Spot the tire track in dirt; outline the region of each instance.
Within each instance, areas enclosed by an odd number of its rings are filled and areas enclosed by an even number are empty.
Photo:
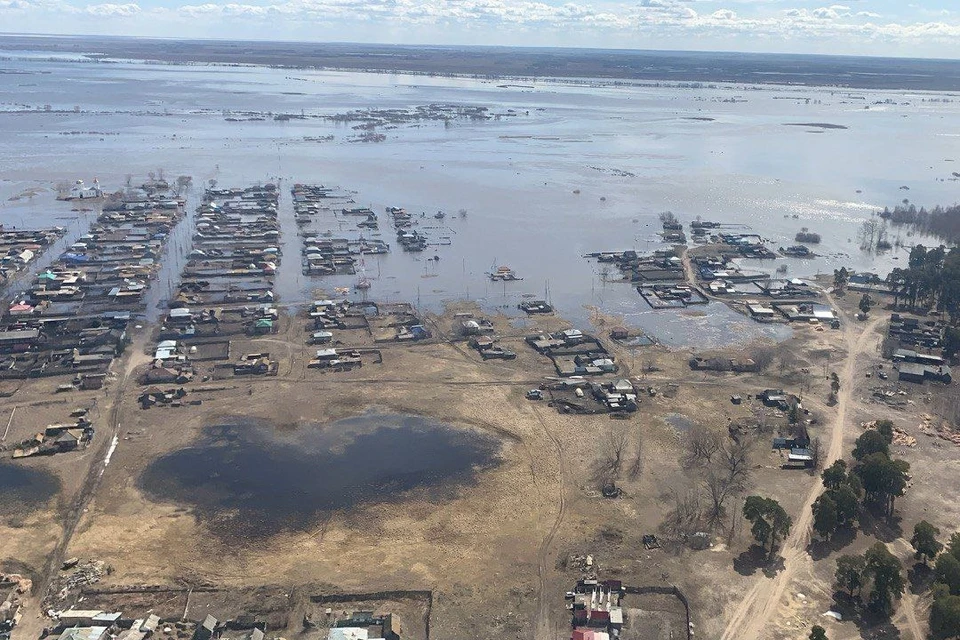
[[[898,611],[893,621],[896,624],[902,621],[904,622],[912,637],[910,640],[924,640],[927,636],[922,631],[917,615],[917,603],[919,600],[919,596],[908,591],[901,599]],[[906,540],[900,539],[887,545],[893,555],[899,555],[904,552],[911,556],[915,552]],[[895,547],[903,547],[899,550]]]
[[[538,408],[532,407],[534,412],[544,431],[553,444],[556,450],[557,478],[559,489],[557,515],[550,530],[541,543],[538,555],[537,617],[535,627],[535,639],[540,640],[554,640],[550,634],[550,609],[546,595],[546,576],[548,569],[547,563],[553,542],[562,523],[566,512],[563,465],[563,453],[561,441],[548,427]]]

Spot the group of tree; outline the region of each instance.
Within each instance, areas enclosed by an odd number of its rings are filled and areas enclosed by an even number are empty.
[[[823,626],[817,625],[813,625],[810,632],[809,637],[808,635],[809,640],[828,640],[828,636],[826,635],[826,631]]]
[[[837,586],[855,600],[861,602],[866,594],[866,604],[875,614],[888,615],[892,612],[894,600],[899,598],[903,594],[905,587],[905,578],[900,560],[890,552],[882,542],[877,542],[861,555],[845,555],[838,558],[835,579]]]
[[[830,405],[836,404],[841,385],[839,377],[836,372],[832,372],[830,376],[830,386],[831,390],[827,400]]]
[[[882,219],[887,220],[895,225],[910,225],[923,232],[953,242],[960,242],[960,205],[955,205],[948,207],[937,206],[930,210],[919,208],[905,201],[902,205],[898,205],[892,210],[886,208],[879,214]]]
[[[870,252],[878,251],[886,251],[892,248],[893,245],[889,242],[887,224],[886,220],[878,216],[873,216],[863,222],[858,232],[858,236],[862,250]]]
[[[877,427],[866,431],[856,440],[853,456],[856,461],[853,471],[859,478],[864,492],[864,502],[878,508],[883,515],[891,517],[894,512],[896,498],[903,495],[906,489],[910,466],[906,461],[891,458],[889,448],[893,438],[893,425],[890,421],[882,420],[877,422]]]
[[[848,473],[846,463],[842,460],[837,460],[821,474],[826,491],[813,503],[813,530],[823,538],[829,539],[838,529],[852,525],[856,517],[863,491],[859,478],[856,474]]]
[[[930,615],[930,623],[931,635],[937,640],[960,637],[960,533],[953,533],[945,549],[936,539],[940,530],[925,522],[916,524],[914,538],[918,537],[918,529],[923,529],[920,533],[921,546],[914,545],[918,556],[923,558],[925,562],[936,557],[934,574],[936,580],[933,586],[933,603]]]
[[[788,535],[793,521],[780,504],[775,499],[754,495],[746,498],[743,509],[743,515],[751,524],[751,534],[764,550],[769,545],[769,554],[772,558],[778,540]]]
[[[911,543],[915,551],[915,558],[922,561],[926,566],[929,561],[936,559],[934,570],[935,581],[932,589],[933,601],[930,613],[930,632],[934,640],[943,640],[960,637],[960,533],[954,533],[945,548],[938,538],[940,532],[938,528],[926,521],[920,521],[915,525]]]
[[[875,429],[866,430],[856,441],[853,453],[855,464],[850,470],[844,460],[838,460],[822,472],[822,477],[825,491],[813,504],[813,528],[818,535],[829,540],[837,530],[852,525],[857,515],[861,501],[866,504],[876,506],[884,516],[893,516],[895,498],[903,495],[906,488],[909,465],[906,461],[890,459],[889,448],[893,438],[893,423],[888,420],[878,420]]]
[[[842,267],[834,270],[833,286],[835,290],[840,293],[844,292],[848,283],[850,274],[846,267]]]
[[[593,480],[598,489],[617,492],[616,484],[625,474],[632,480],[637,478],[642,470],[642,444],[638,438],[634,443],[634,455],[628,460],[631,439],[625,429],[610,428],[607,432],[598,458],[594,465],[593,472]]]
[[[732,498],[744,492],[751,473],[749,458],[754,440],[745,436],[735,437],[704,425],[695,425],[688,431],[685,441],[685,452],[681,463],[698,477],[698,482],[695,498],[684,500],[683,504],[678,503],[678,511],[688,511],[691,504],[698,505],[698,523],[699,527],[723,528],[727,520],[727,507]]]
[[[931,309],[949,314],[952,324],[960,323],[960,246],[947,250],[944,246],[928,249],[922,245],[916,245],[911,250],[907,266],[894,268],[887,277],[886,281],[894,297],[894,305],[902,304],[912,310],[919,309]]]

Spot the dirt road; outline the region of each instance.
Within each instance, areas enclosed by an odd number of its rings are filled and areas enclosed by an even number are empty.
[[[784,592],[799,569],[812,561],[806,551],[810,538],[812,519],[812,505],[823,489],[819,476],[811,487],[789,535],[783,543],[781,551],[785,568],[772,579],[760,578],[734,610],[720,640],[751,640],[761,638],[782,599]],[[857,323],[850,318],[845,318],[843,336],[848,352],[840,375],[841,385],[834,419],[830,427],[829,442],[824,463],[826,467],[842,456],[844,431],[856,384],[856,365],[858,358],[872,348],[874,331],[883,319],[878,316],[865,325]],[[835,302],[828,295],[828,301],[837,309]]]
[[[95,492],[109,458],[113,451],[120,427],[120,412],[121,402],[134,368],[149,359],[142,353],[147,341],[147,334],[143,333],[128,347],[125,359],[121,361],[122,370],[116,381],[106,408],[107,423],[102,430],[107,433],[99,439],[101,443],[73,503],[65,514],[62,524],[63,532],[56,547],[50,555],[41,575],[39,584],[34,589],[34,597],[39,603],[46,594],[53,578],[59,570],[74,533]]]
[[[550,605],[548,596],[546,592],[546,575],[550,568],[549,561],[553,542],[559,529],[562,524],[566,509],[564,490],[563,457],[562,443],[556,435],[550,430],[539,409],[533,408],[545,433],[553,444],[556,452],[556,460],[558,491],[558,507],[557,514],[551,528],[543,540],[539,550],[538,563],[537,618],[535,628],[535,639],[540,640],[555,640],[555,636],[551,635]]]

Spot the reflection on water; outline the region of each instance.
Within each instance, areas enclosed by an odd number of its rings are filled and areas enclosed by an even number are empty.
[[[324,512],[349,509],[370,503],[401,500],[414,490],[425,490],[433,500],[454,496],[458,488],[476,483],[478,472],[498,465],[499,440],[480,433],[451,427],[421,417],[402,415],[367,414],[322,426],[306,426],[280,431],[270,426],[241,419],[203,429],[202,435],[191,447],[170,453],[150,464],[139,479],[139,485],[151,499],[192,505],[199,519],[221,538],[269,536],[284,530],[305,530],[315,526]]]

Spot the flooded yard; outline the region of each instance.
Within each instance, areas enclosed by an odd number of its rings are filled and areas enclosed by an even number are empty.
[[[60,491],[60,481],[51,473],[20,464],[0,462],[0,518],[21,515],[35,511],[45,506],[48,501]]]
[[[329,513],[373,503],[402,500],[416,494],[431,500],[452,499],[460,488],[475,484],[480,472],[498,466],[499,441],[491,436],[414,416],[390,414],[366,414],[325,425],[306,425],[282,428],[235,418],[205,428],[193,446],[165,455],[148,466],[138,481],[141,488],[152,500],[192,505],[199,520],[223,538],[269,536],[285,530],[307,530]]]

